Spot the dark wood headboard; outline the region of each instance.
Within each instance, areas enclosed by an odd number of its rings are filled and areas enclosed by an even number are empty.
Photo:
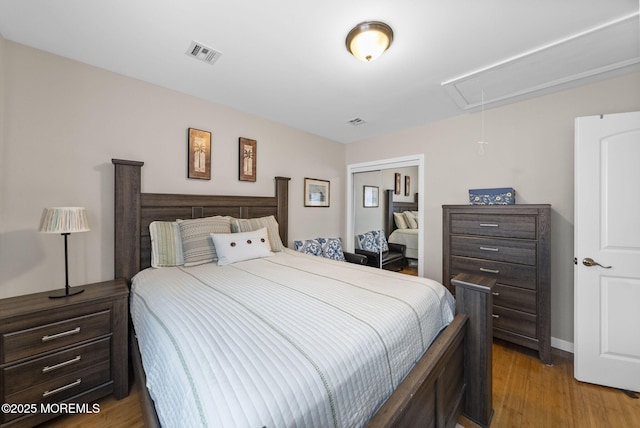
[[[143,162],[116,159],[112,159],[115,169],[115,219],[114,272],[115,278],[124,278],[129,282],[136,273],[151,265],[151,245],[148,225],[153,221],[171,221],[220,215],[226,215],[238,218],[253,218],[274,215],[278,222],[280,236],[284,245],[288,244],[288,184],[290,177],[275,177],[276,188],[274,197],[255,196],[205,195],[141,193],[141,171]]]
[[[400,213],[406,211],[418,211],[418,193],[414,193],[414,202],[403,202],[393,201],[394,190],[385,190],[384,201],[384,226],[387,239],[396,228],[393,213]]]

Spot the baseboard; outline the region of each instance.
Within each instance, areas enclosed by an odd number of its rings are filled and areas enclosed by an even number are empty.
[[[574,352],[574,343],[563,340],[557,338],[551,337],[551,346],[554,348],[562,350],[573,354]]]

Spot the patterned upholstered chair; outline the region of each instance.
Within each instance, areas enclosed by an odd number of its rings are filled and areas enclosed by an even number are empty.
[[[310,239],[304,241],[298,240],[294,241],[294,246],[295,250],[304,253],[340,261],[346,261],[352,263],[364,265],[367,264],[367,257],[365,256],[343,251],[341,238],[320,238]]]
[[[358,247],[355,251],[356,254],[367,256],[367,265],[384,269],[398,271],[402,270],[405,265],[405,259],[406,245],[402,244],[388,243],[383,231],[379,230],[368,232],[357,236]]]

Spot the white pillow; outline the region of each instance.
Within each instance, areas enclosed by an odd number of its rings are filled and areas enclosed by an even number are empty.
[[[393,213],[395,224],[398,229],[408,229],[409,227],[407,223],[403,214],[401,213]]]
[[[403,214],[407,223],[408,227],[412,229],[417,229],[418,227],[417,219],[413,213],[414,212],[408,211],[404,211]]]
[[[224,234],[211,234],[218,258],[218,265],[225,265],[241,261],[271,256],[272,255],[267,228],[263,228],[255,231]]]
[[[240,219],[236,218],[231,220],[231,232],[248,232],[260,229],[266,227],[268,233],[272,251],[277,252],[283,251],[284,247],[279,234],[279,226],[274,216],[270,215],[265,217],[246,219]]]

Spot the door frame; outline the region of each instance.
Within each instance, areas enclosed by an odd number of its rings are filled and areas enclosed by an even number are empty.
[[[346,218],[345,222],[346,228],[345,245],[348,251],[353,252],[355,247],[355,238],[354,234],[355,226],[354,221],[355,205],[353,183],[353,174],[358,173],[397,168],[416,166],[418,167],[418,179],[419,183],[418,202],[418,210],[424,217],[424,154],[415,154],[406,156],[352,164],[347,165],[346,182]],[[424,227],[419,227],[418,232],[418,276],[424,276],[424,267],[425,251],[423,243],[425,234]]]

